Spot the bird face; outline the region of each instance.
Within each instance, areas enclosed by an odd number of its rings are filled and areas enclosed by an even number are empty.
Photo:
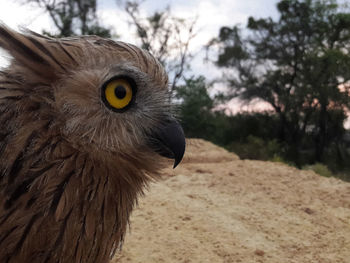
[[[99,153],[106,152],[125,155],[152,154],[156,152],[164,156],[175,159],[175,166],[181,161],[185,148],[185,141],[182,128],[172,116],[169,95],[167,91],[168,81],[167,74],[157,60],[149,53],[134,46],[120,42],[116,42],[93,36],[55,40],[35,34],[22,35],[11,31],[6,31],[9,36],[21,40],[32,52],[25,50],[21,52],[7,46],[8,42],[0,43],[15,58],[13,67],[18,67],[16,71],[26,71],[31,70],[33,81],[40,82],[44,86],[48,86],[49,90],[44,99],[49,102],[50,110],[44,106],[43,110],[54,112],[54,121],[59,128],[63,137],[75,147],[83,151]],[[27,53],[24,58],[23,52]],[[19,61],[20,65],[16,66]]]
[[[185,141],[182,129],[171,113],[171,105],[167,91],[168,79],[163,67],[149,53],[134,46],[93,36],[76,38],[52,39],[31,32],[20,34],[0,25],[0,44],[12,57],[10,66],[0,71],[0,191],[0,262],[65,262],[106,263],[122,242],[127,228],[129,217],[139,195],[151,177],[155,176],[161,165],[159,155],[175,159],[175,166],[180,162],[185,150]]]

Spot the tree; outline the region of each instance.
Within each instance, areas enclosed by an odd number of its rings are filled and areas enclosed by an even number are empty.
[[[169,74],[170,80],[169,90],[172,95],[184,75],[185,71],[189,69],[189,62],[193,56],[189,49],[190,42],[196,35],[194,28],[196,19],[182,19],[172,15],[169,7],[162,11],[154,13],[146,18],[140,16],[140,7],[141,1],[137,0],[132,1],[116,0],[118,6],[122,6],[130,18],[130,23],[136,28],[136,35],[139,40],[142,47],[154,55],[163,65]],[[100,26],[96,13],[97,9],[97,0],[20,0],[26,3],[33,3],[48,12],[58,31],[53,37],[64,37],[78,35],[97,35],[103,37],[111,37],[111,30]],[[44,32],[45,35],[53,36],[48,32]]]
[[[77,35],[97,35],[103,37],[111,37],[111,30],[100,26],[97,17],[96,13],[97,9],[97,0],[25,0],[25,2],[30,3],[34,3],[49,13],[50,17],[58,31],[59,32],[53,36],[58,37],[65,37]],[[44,31],[45,34],[52,36],[49,32]]]
[[[139,1],[127,1],[125,2],[117,0],[117,3],[124,5],[124,9],[131,19],[131,23],[136,29],[136,33],[141,43],[142,48],[146,49],[151,53],[161,62],[168,72],[170,79],[170,94],[174,93],[179,81],[181,80],[185,72],[189,67],[189,62],[193,56],[189,50],[190,43],[196,35],[194,28],[196,22],[196,18],[188,20],[175,17],[171,14],[169,7],[162,11],[153,14],[146,18],[141,17],[139,10],[141,2]]]
[[[202,76],[197,77],[185,78],[184,85],[180,85],[177,90],[176,97],[180,102],[179,109],[179,118],[184,129],[186,136],[191,137],[198,137],[208,139],[213,139],[215,130],[213,123],[214,116],[213,112],[214,102],[210,97],[208,93],[208,89],[205,78]]]
[[[329,133],[329,127],[339,127],[347,114],[332,114],[336,111],[345,112],[350,107],[349,90],[345,84],[350,80],[350,58],[349,54],[350,40],[350,13],[340,12],[336,1],[330,0],[317,1],[313,0],[281,0],[277,5],[280,16],[276,22],[271,18],[259,19],[249,17],[247,28],[244,32],[237,26],[229,27],[222,27],[218,37],[209,44],[218,48],[217,66],[230,69],[227,80],[232,89],[230,97],[239,97],[244,100],[259,99],[269,103],[279,117],[279,139],[290,144],[290,157],[298,163],[301,144],[308,130],[312,129],[314,140],[315,157],[318,162],[323,160],[325,149],[334,138]]]

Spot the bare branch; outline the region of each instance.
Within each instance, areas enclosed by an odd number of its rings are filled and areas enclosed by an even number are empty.
[[[190,52],[189,47],[191,42],[196,35],[194,29],[197,19],[190,19],[190,21],[171,16],[170,8],[168,6],[163,12],[156,12],[152,15],[146,18],[140,16],[139,8],[141,3],[140,1],[129,1],[123,2],[119,0],[117,2],[124,5],[124,9],[131,19],[131,23],[136,29],[137,36],[141,42],[142,47],[151,52],[164,66],[169,73],[171,85],[170,90],[171,93],[175,92],[178,82],[182,79],[185,72],[185,69],[189,67],[189,62],[193,56]]]

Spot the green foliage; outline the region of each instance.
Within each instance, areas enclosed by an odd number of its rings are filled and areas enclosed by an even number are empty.
[[[265,112],[255,113],[240,113],[233,116],[227,116],[227,121],[229,124],[230,133],[228,134],[229,136],[226,140],[226,144],[233,140],[236,141],[242,141],[246,140],[247,136],[252,135],[252,136],[261,138],[264,140],[271,140],[277,137],[278,135],[276,127],[278,127],[278,120],[275,115]]]
[[[181,103],[179,107],[179,117],[185,132],[186,136],[191,137],[198,137],[206,139],[214,139],[215,127],[214,121],[215,115],[212,111],[214,105],[212,100],[209,95],[207,89],[207,85],[204,77],[200,76],[195,78],[196,77],[185,79],[185,85],[178,87],[176,94],[176,98],[180,100]]]
[[[238,114],[234,116],[227,116],[224,112],[215,110],[217,103],[216,99],[210,97],[208,91],[210,88],[203,76],[199,76],[185,79],[185,85],[179,86],[176,92],[176,98],[179,102],[178,113],[179,117],[187,137],[196,137],[203,138],[230,149],[229,145],[233,142],[237,142],[246,141],[248,137],[263,140],[267,140],[271,142],[278,142],[274,138],[277,136],[275,127],[278,123],[276,117],[267,113],[245,114]],[[269,156],[272,155],[271,150],[274,144],[269,144]],[[252,142],[248,140],[250,144]]]
[[[178,114],[181,121],[187,137],[204,138],[224,147],[229,150],[234,152],[239,155],[241,159],[251,159],[271,161],[284,163],[291,166],[296,166],[292,156],[291,147],[285,143],[277,140],[279,120],[276,114],[266,113],[243,113],[232,116],[228,116],[222,112],[214,111],[217,101],[209,96],[208,90],[210,89],[203,76],[186,79],[185,85],[179,87],[176,94],[179,103]],[[343,127],[334,127],[331,125],[327,126],[329,136],[339,138],[327,147],[325,154],[326,161],[322,164],[318,163],[315,164],[314,149],[313,147],[315,139],[312,132],[307,134],[303,139],[300,155],[301,160],[298,167],[303,167],[303,169],[311,169],[324,176],[335,176],[344,180],[350,180],[350,165],[348,161],[350,158],[350,152],[346,144],[342,140],[343,132],[337,135],[337,132],[342,131]],[[331,111],[335,118],[343,118],[341,111]]]
[[[316,163],[312,165],[309,165],[305,166],[301,169],[306,170],[311,170],[320,175],[325,177],[329,177],[334,176],[332,172],[329,170],[327,166],[321,163]]]
[[[277,154],[275,154],[270,160],[270,161],[275,162],[283,163],[288,165],[293,166],[293,164],[292,164],[284,159],[284,158]]]
[[[242,142],[232,142],[229,147],[230,150],[234,152],[242,159],[249,159],[266,160],[270,160],[276,158],[282,151],[280,144],[275,140],[264,141],[263,139],[250,135]]]
[[[210,42],[218,48],[218,54],[216,62],[217,66],[233,70],[231,74],[227,74],[227,80],[232,89],[231,94],[227,94],[228,99],[237,96],[244,100],[260,99],[271,105],[279,121],[276,127],[278,133],[277,137],[280,142],[286,145],[286,157],[301,166],[302,162],[301,153],[303,148],[313,148],[314,158],[318,162],[325,161],[326,152],[331,143],[338,140],[344,132],[342,126],[346,116],[345,112],[350,106],[349,91],[339,89],[340,85],[350,80],[350,57],[349,53],[350,33],[350,13],[346,13],[344,9],[340,10],[336,2],[332,0],[315,1],[309,0],[281,0],[277,5],[280,16],[277,21],[270,18],[257,19],[250,16],[244,35],[238,26],[228,27],[222,27],[217,38]]]
[[[103,27],[97,24],[94,24],[87,27],[86,30],[85,34],[88,35],[94,35],[99,36],[105,38],[110,38],[112,37],[111,33],[111,29]],[[117,37],[115,34],[114,37]]]

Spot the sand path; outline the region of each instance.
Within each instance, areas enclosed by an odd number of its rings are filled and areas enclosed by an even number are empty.
[[[112,262],[153,263],[210,263],[252,262],[281,263],[287,262],[304,263],[350,263],[350,184],[333,178],[324,178],[310,171],[303,171],[278,163],[240,160],[237,156],[208,142],[200,140],[190,140],[186,156],[183,163],[176,170],[166,169],[163,180],[151,185],[150,189],[140,201],[131,218],[131,231],[127,233],[122,252],[116,255]]]

